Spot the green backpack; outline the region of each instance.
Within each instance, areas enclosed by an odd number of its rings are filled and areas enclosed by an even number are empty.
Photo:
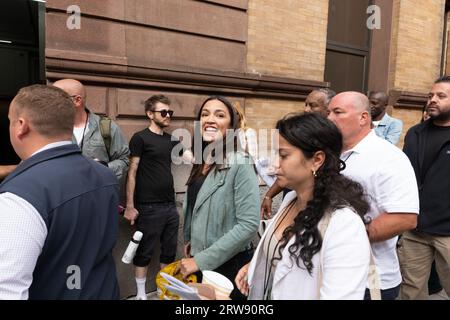
[[[108,157],[110,158],[111,137],[111,119],[106,116],[100,116],[100,123],[99,121],[101,134],[107,151]]]

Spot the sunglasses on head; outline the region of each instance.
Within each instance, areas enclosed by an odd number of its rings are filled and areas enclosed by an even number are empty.
[[[159,112],[164,119],[168,114],[171,118],[173,116],[174,112],[173,110],[162,110],[160,111],[152,111],[155,112]]]

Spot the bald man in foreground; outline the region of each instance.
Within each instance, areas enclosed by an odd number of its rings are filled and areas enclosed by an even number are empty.
[[[120,129],[115,122],[109,119],[101,120],[102,118],[89,110],[86,105],[86,99],[87,95],[84,87],[79,81],[72,79],[63,79],[55,82],[53,85],[63,90],[70,96],[75,107],[75,117],[72,141],[80,147],[82,154],[107,166],[112,170],[119,182],[122,184],[127,172],[129,164],[129,147]]]
[[[417,216],[419,212],[419,202],[417,185],[413,168],[409,160],[402,151],[387,141],[377,136],[371,129],[371,110],[368,98],[359,92],[344,92],[337,95],[330,101],[328,118],[335,123],[342,133],[343,137],[343,147],[341,159],[345,164],[344,175],[362,184],[368,197],[370,208],[365,217],[365,222],[380,280],[381,294],[383,300],[394,300],[398,295],[402,279],[396,250],[397,236],[405,231],[414,229],[417,224]],[[366,290],[366,299],[370,298]]]

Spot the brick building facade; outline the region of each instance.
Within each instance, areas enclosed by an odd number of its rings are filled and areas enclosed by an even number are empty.
[[[218,93],[241,102],[249,119],[249,125],[257,129],[273,127],[277,119],[289,112],[303,110],[303,99],[311,89],[334,85],[326,82],[327,32],[330,5],[350,5],[357,0],[332,1],[326,0],[309,1],[301,0],[278,2],[270,0],[226,0],[204,1],[182,0],[112,0],[100,1],[48,0],[46,6],[46,76],[49,81],[69,75],[87,84],[90,104],[94,111],[107,114],[118,121],[128,137],[146,123],[142,110],[144,100],[150,95],[157,92],[165,93],[174,101],[175,119],[173,127],[190,127],[200,102],[207,94]],[[389,113],[405,121],[405,131],[420,118],[419,109],[431,84],[442,72],[443,40],[446,15],[446,0],[426,2],[415,0],[377,0],[371,2],[381,8],[381,29],[371,31],[370,58],[366,60],[367,83],[366,90],[385,90],[391,95]],[[65,10],[76,3],[81,11],[81,29],[67,30],[66,23],[70,15]]]

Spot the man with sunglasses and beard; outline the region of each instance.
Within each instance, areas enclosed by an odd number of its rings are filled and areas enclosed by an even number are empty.
[[[127,202],[124,217],[130,221],[131,225],[137,224],[135,229],[144,233],[133,261],[135,268],[135,276],[137,287],[136,300],[147,300],[145,286],[148,266],[159,238],[161,244],[160,265],[161,269],[166,265],[173,262],[176,256],[179,215],[176,207],[173,177],[171,171],[171,154],[174,147],[180,142],[162,130],[170,125],[173,112],[170,108],[170,101],[165,95],[154,95],[145,102],[145,112],[150,121],[149,127],[134,134],[130,141],[130,164],[126,186]]]

